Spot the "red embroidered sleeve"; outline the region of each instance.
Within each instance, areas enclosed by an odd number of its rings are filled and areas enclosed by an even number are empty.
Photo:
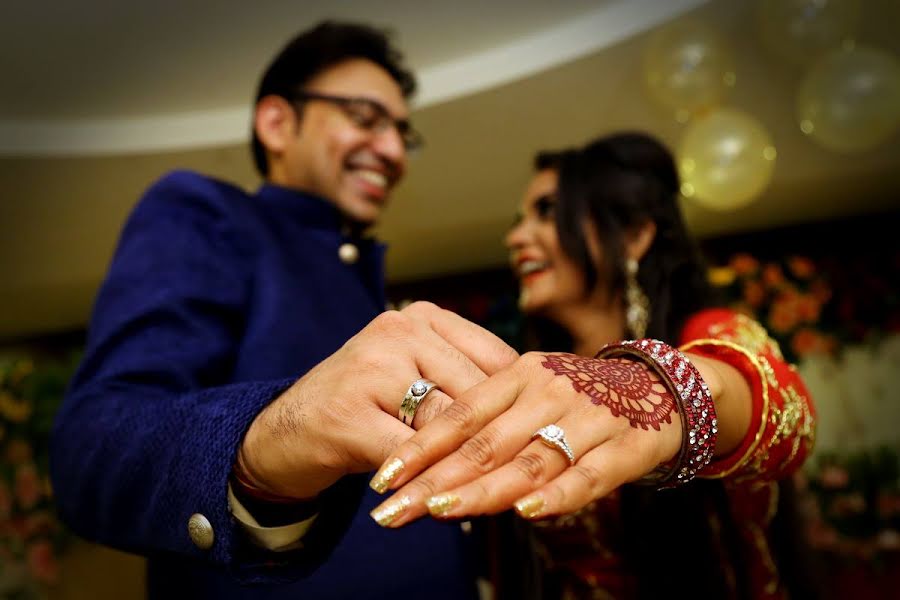
[[[739,370],[750,384],[753,404],[751,425],[745,438],[735,451],[714,461],[703,470],[699,476],[710,478],[727,478],[731,482],[756,481],[771,481],[787,477],[800,466],[812,449],[815,435],[815,410],[808,391],[793,366],[785,361],[776,342],[769,337],[762,326],[747,316],[725,309],[709,309],[696,314],[687,323],[683,332],[681,350],[725,362]]]

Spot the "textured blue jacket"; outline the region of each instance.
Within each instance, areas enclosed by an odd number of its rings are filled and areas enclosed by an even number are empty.
[[[383,246],[361,240],[359,262],[346,266],[338,257],[341,236],[339,214],[330,202],[266,184],[253,196],[229,185],[189,172],[175,172],[152,185],[129,219],[93,311],[85,357],[57,418],[52,444],[51,476],[61,515],[76,532],[93,541],[149,556],[148,582],[151,598],[469,598],[475,595],[468,541],[458,526],[426,519],[398,530],[382,530],[367,514],[380,500],[365,484],[367,476],[346,477],[327,492],[325,506],[300,551],[269,553],[251,545],[228,510],[227,482],[240,440],[255,416],[285,388],[353,336],[384,308]],[[189,539],[187,523],[193,513],[205,514],[215,530],[212,549],[200,551]]]

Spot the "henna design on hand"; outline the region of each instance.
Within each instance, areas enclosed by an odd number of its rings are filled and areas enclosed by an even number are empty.
[[[615,418],[621,415],[627,418],[632,427],[646,430],[651,427],[659,432],[661,422],[671,423],[671,414],[678,410],[673,396],[655,372],[642,363],[624,359],[593,359],[570,354],[547,354],[542,366],[553,371],[557,375],[564,375],[570,379],[575,390],[587,394],[593,404],[607,406]]]

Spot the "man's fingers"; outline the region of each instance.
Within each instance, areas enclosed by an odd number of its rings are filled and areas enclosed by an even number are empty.
[[[429,393],[419,405],[412,424],[413,429],[418,430],[437,416],[453,403],[453,399],[449,395],[438,389],[434,389]]]
[[[424,322],[441,337],[464,354],[489,376],[510,365],[518,358],[518,353],[494,334],[454,313],[427,302],[415,302],[403,309],[402,313],[410,317]]]
[[[487,378],[485,372],[464,352],[450,343],[425,324],[418,321],[415,330],[415,336],[411,343],[409,350],[421,376],[435,382],[444,392],[453,397],[458,397],[466,391]]]
[[[379,466],[402,444],[414,434],[414,430],[403,424],[395,417],[390,416],[378,410],[360,412],[361,421],[365,421],[365,427],[360,427],[356,429],[361,434],[354,445],[356,449],[355,462],[359,463],[358,472],[364,472],[372,470]]]

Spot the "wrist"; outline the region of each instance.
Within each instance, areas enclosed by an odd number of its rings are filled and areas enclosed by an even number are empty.
[[[677,349],[657,340],[643,339],[608,345],[597,353],[596,358],[631,357],[641,361],[656,372],[672,395],[681,424],[680,449],[673,459],[659,465],[641,480],[645,483],[656,485],[661,488],[677,486],[693,479],[699,471],[711,461],[716,444],[718,430],[715,405],[709,388],[695,365]]]
[[[299,500],[278,498],[273,501],[265,497],[261,497],[256,491],[250,490],[239,482],[237,477],[233,475],[230,481],[230,490],[234,501],[256,522],[252,525],[267,528],[284,526],[308,520],[320,512],[321,506],[318,499],[303,501]]]
[[[326,429],[318,425],[314,410],[300,423],[296,417],[297,412],[295,385],[272,402],[254,419],[247,431],[236,453],[233,471],[235,483],[246,493],[275,502],[307,501],[318,496],[321,492],[335,483],[345,472],[333,467],[338,463],[335,459],[325,460],[332,455],[321,450],[328,445],[319,437],[310,434]]]
[[[264,502],[278,504],[288,504],[298,502],[298,499],[285,495],[276,493],[264,486],[247,465],[247,461],[245,457],[245,443],[242,443],[238,450],[235,462],[232,468],[232,475],[231,480],[236,493],[241,499],[250,498]]]

